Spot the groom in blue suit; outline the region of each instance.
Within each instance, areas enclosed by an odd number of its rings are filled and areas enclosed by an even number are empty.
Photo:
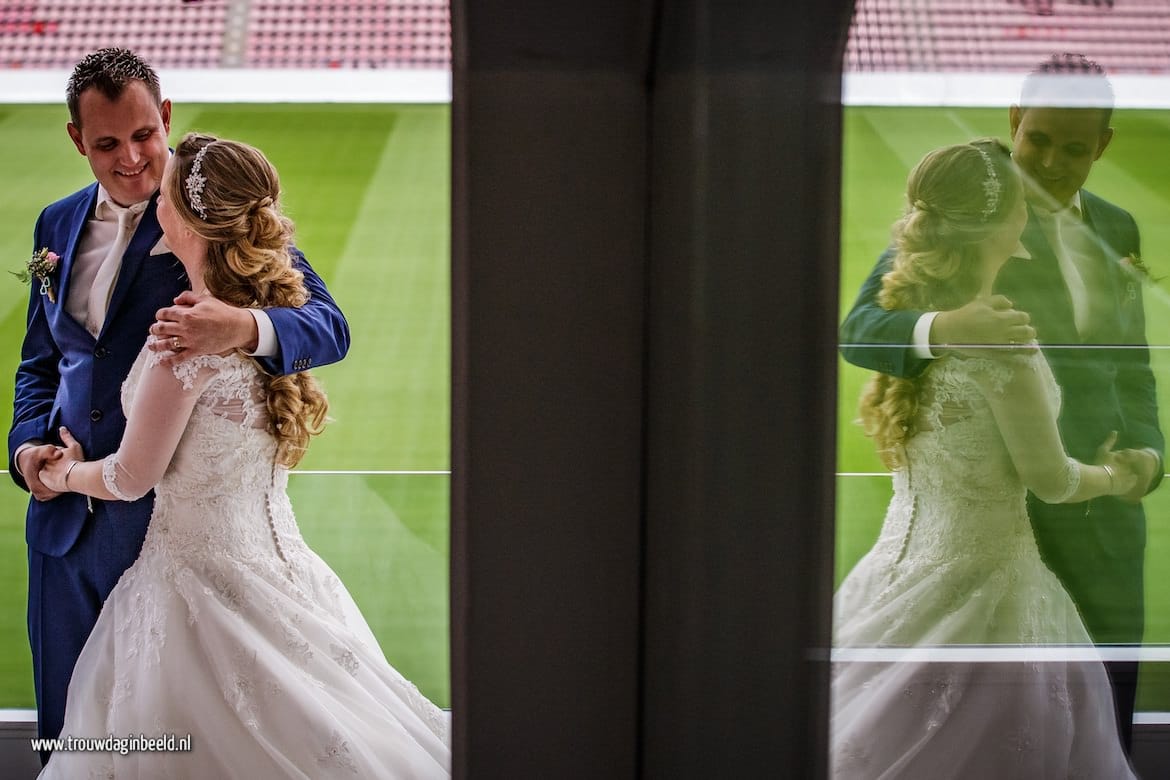
[[[117,450],[125,424],[120,395],[122,383],[151,331],[158,337],[152,348],[186,354],[215,353],[239,348],[253,355],[273,374],[291,373],[342,359],[349,348],[348,324],[323,284],[298,251],[293,254],[312,297],[302,309],[243,310],[191,293],[180,262],[166,247],[156,215],[157,192],[169,154],[170,101],[162,99],[156,72],[136,55],[124,49],[103,49],[84,58],[75,68],[67,85],[68,133],[79,152],[86,157],[97,181],[44,209],[34,228],[33,251],[46,249],[61,258],[44,280],[33,278],[21,361],[16,374],[13,423],[9,436],[10,473],[17,484],[32,493],[26,521],[29,567],[28,623],[41,737],[57,737],[62,724],[67,690],[75,662],[111,589],[138,555],[152,510],[153,494],[131,503],[91,501],[76,493],[58,494],[44,487],[37,474],[60,440],[58,431],[65,426],[82,445],[88,459],[98,459]]]
[[[1140,645],[1144,629],[1145,516],[1140,500],[1161,482],[1165,444],[1158,420],[1156,395],[1145,332],[1139,231],[1131,214],[1082,188],[1093,165],[1111,143],[1112,90],[1100,67],[1077,55],[1060,55],[1026,79],[1020,104],[1009,109],[1014,158],[1026,181],[1029,218],[1020,242],[1029,256],[1009,259],[996,279],[996,297],[947,312],[884,311],[875,300],[892,258],[888,250],[879,261],[842,326],[842,354],[852,364],[905,378],[918,375],[946,348],[971,349],[962,345],[1019,344],[1036,337],[1063,392],[1059,428],[1068,453],[1083,462],[1095,462],[1097,450],[1115,431],[1127,465],[1140,476],[1133,492],[1123,497],[1105,496],[1083,504],[1048,505],[1028,495],[1029,514],[1041,554],[1073,598],[1095,643]],[[1110,661],[1105,665],[1112,681],[1120,729],[1126,746],[1130,746],[1138,672],[1137,661]]]

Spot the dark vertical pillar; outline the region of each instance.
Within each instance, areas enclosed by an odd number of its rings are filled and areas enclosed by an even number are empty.
[[[648,19],[640,3],[468,0],[454,4],[453,242],[452,598],[454,757],[459,778],[623,778],[636,772],[638,625],[641,549],[644,259],[646,239],[646,50]]]
[[[811,653],[827,644],[832,553],[840,125],[838,60],[847,16],[845,0],[818,5],[772,3],[457,0],[453,10],[455,45],[453,129],[452,669],[456,776],[525,778],[814,776],[823,769],[826,669]]]
[[[643,765],[646,777],[816,777],[824,774],[828,668],[816,651],[829,641],[834,503],[840,128],[840,67],[850,4],[732,3],[664,2],[652,88],[648,351],[647,515]]]

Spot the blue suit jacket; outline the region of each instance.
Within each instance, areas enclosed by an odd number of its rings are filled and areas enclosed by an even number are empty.
[[[47,207],[39,217],[34,234],[34,249],[45,247],[62,257],[53,279],[57,302],[41,294],[35,279],[31,285],[26,334],[16,378],[13,424],[8,438],[10,475],[21,488],[28,488],[13,466],[14,450],[26,441],[59,442],[58,428],[65,425],[81,443],[88,460],[102,458],[117,449],[126,423],[120,401],[121,387],[159,309],[172,304],[174,297],[189,287],[183,266],[173,254],[149,255],[163,235],[156,216],[156,200],[152,198],[126,250],[102,331],[96,339],[64,309],[81,233],[95,209],[98,187],[95,183]],[[280,346],[278,356],[260,361],[267,371],[279,375],[341,360],[349,348],[349,326],[323,284],[296,249],[293,259],[303,274],[312,299],[300,309],[268,309]],[[54,557],[66,554],[80,535],[88,514],[84,495],[65,494],[48,502],[30,501],[26,522],[26,540],[31,548]],[[153,493],[133,503],[109,502],[105,509],[127,529],[127,538],[108,543],[140,546],[153,503]]]
[[[1021,240],[1032,259],[1009,259],[996,279],[996,291],[1012,300],[1016,308],[1028,312],[1045,355],[1063,392],[1059,428],[1069,454],[1085,462],[1092,462],[1097,448],[1114,429],[1119,433],[1117,448],[1152,448],[1164,457],[1165,441],[1159,425],[1154,380],[1149,361],[1140,277],[1127,270],[1118,260],[1140,250],[1140,234],[1131,214],[1088,192],[1081,191],[1084,218],[1101,247],[1100,289],[1090,291],[1100,312],[1097,329],[1083,340],[1076,330],[1071,299],[1059,263],[1038,222],[1030,215]],[[1029,496],[1029,511],[1042,554],[1076,601],[1094,638],[1100,642],[1140,642],[1144,620],[1142,607],[1145,524],[1143,508],[1105,496],[1084,504],[1047,505]],[[888,250],[879,260],[842,326],[842,354],[851,364],[904,378],[920,374],[931,362],[918,358],[908,346],[921,311],[885,311],[876,302],[883,274],[889,270],[893,254]]]

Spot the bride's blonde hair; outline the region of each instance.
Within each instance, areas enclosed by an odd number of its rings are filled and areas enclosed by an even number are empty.
[[[209,293],[228,304],[245,308],[300,307],[310,298],[300,271],[294,268],[289,250],[294,224],[282,214],[279,203],[280,185],[276,170],[259,150],[246,144],[197,133],[187,133],[175,148],[173,175],[164,181],[166,199],[185,225],[208,242],[204,279]],[[301,461],[311,436],[322,432],[329,404],[317,380],[308,371],[282,376],[263,374],[270,431],[277,440],[277,462],[290,467]],[[195,178],[188,179],[199,160]]]
[[[1022,196],[1022,185],[1006,146],[996,139],[987,138],[930,151],[912,170],[907,181],[907,207],[892,229],[894,257],[891,270],[884,275],[877,301],[886,310],[946,311],[959,308],[977,296],[981,283],[981,252],[979,244],[1002,228],[1004,222]],[[869,381],[860,398],[860,420],[867,435],[874,439],[883,462],[892,469],[902,465],[904,443],[916,433],[919,387],[924,372],[916,378],[904,378],[878,373]]]

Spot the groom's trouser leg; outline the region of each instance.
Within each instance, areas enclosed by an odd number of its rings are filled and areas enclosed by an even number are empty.
[[[101,602],[91,588],[87,587],[81,574],[67,559],[49,556],[30,549],[29,554],[29,599],[28,622],[38,716],[38,737],[57,738],[62,727],[68,683],[76,661],[100,610]],[[47,761],[49,752],[41,752],[41,761]]]
[[[1107,662],[1105,666],[1111,681],[1118,718],[1118,723],[1126,753],[1132,753],[1133,724],[1139,668],[1139,661],[1119,661],[1117,662]]]
[[[122,574],[136,559],[140,550],[146,521],[139,523],[120,518],[110,518],[102,502],[96,502],[95,514],[90,516],[85,528],[71,549],[62,557],[51,556],[29,549],[29,594],[28,623],[38,714],[38,736],[45,738],[59,737],[63,724],[68,686],[74,667],[107,597]],[[48,753],[42,753],[42,761],[47,761]]]

